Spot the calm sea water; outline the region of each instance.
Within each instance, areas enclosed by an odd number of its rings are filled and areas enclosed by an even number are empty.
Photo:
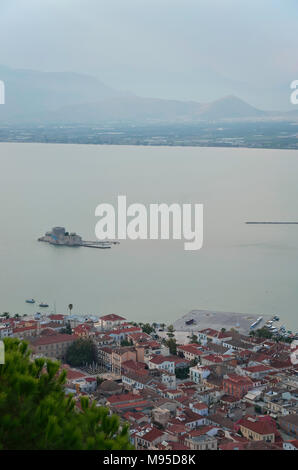
[[[98,146],[39,144],[0,144],[0,264],[0,312],[21,313],[34,313],[39,307],[25,304],[25,299],[33,297],[38,301],[46,301],[59,312],[65,312],[69,303],[74,304],[73,313],[99,314],[116,313],[138,321],[172,321],[192,309],[208,309],[253,313],[278,314],[288,327],[298,330],[298,226],[245,226],[246,220],[298,220],[298,151],[232,149]],[[205,216],[204,245],[201,251],[185,252],[181,241],[123,241],[119,246],[109,250],[57,247],[37,242],[37,238],[57,224],[82,235],[84,239],[95,239],[95,207],[102,202],[116,203],[117,194],[127,194],[128,203],[138,202],[146,204],[157,202],[204,203]]]

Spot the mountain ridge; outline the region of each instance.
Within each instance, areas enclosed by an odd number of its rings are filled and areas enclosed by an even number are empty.
[[[133,122],[145,123],[150,122],[177,122],[218,121],[228,119],[255,119],[269,117],[270,113],[256,108],[240,98],[231,94],[207,103],[156,98],[142,97],[129,92],[122,92],[108,86],[96,77],[74,72],[44,72],[28,69],[13,69],[0,64],[0,78],[5,82],[6,104],[0,107],[0,123],[17,123],[48,124],[53,123],[74,124],[95,124],[108,121]]]

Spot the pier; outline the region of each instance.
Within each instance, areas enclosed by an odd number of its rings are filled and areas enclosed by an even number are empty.
[[[284,221],[286,222],[278,221],[247,221],[246,224],[251,224],[258,225],[256,224],[263,225],[267,224],[270,225],[298,225],[298,221]]]
[[[118,241],[86,241],[82,240],[82,244],[80,246],[92,248],[107,249],[108,249],[112,247],[112,245],[117,245],[121,243]]]

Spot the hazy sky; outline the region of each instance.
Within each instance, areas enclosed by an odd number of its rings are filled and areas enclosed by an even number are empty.
[[[298,0],[87,0],[0,0],[0,34],[1,48],[0,63],[14,67],[31,68],[47,71],[74,71],[96,75],[108,85],[146,96],[200,100],[218,98],[224,93],[234,92],[254,104],[275,108],[288,105],[288,82],[298,78]]]

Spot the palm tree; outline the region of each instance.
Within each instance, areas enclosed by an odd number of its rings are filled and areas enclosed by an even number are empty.
[[[73,304],[69,304],[68,306],[69,312],[70,315],[71,313],[71,311],[73,307]]]

